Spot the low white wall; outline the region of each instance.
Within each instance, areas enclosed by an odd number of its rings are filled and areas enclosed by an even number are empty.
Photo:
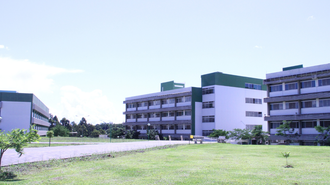
[[[271,110],[270,113],[271,116],[278,115],[293,115],[298,114],[298,109],[287,109],[283,110]]]

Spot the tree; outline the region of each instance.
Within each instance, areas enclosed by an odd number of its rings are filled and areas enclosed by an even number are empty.
[[[19,157],[22,156],[23,152],[23,148],[30,142],[38,141],[39,137],[38,133],[37,135],[35,129],[31,129],[30,132],[26,132],[26,130],[24,129],[15,129],[10,132],[5,133],[1,131],[0,132],[0,172],[1,170],[1,165],[3,154],[10,148],[14,148],[15,150],[19,155]]]
[[[133,130],[127,130],[125,134],[125,138],[128,139],[138,139],[138,137],[140,134],[140,132]]]
[[[60,136],[65,137],[69,136],[69,130],[65,127],[61,125],[58,125],[56,126],[51,129],[54,133],[54,136]]]
[[[316,138],[321,145],[325,145],[329,146],[330,144],[330,125],[329,127],[315,126],[317,127],[313,127],[320,133]]]
[[[109,126],[109,129],[107,131],[107,133],[110,133],[111,131],[111,137],[113,138],[117,138],[118,136],[120,137],[125,135],[125,130],[126,132],[125,126],[124,128],[123,124],[112,124],[111,126],[111,130]]]
[[[289,144],[293,138],[299,137],[300,136],[297,131],[296,133],[293,127],[292,129],[290,126],[290,123],[292,122],[288,121],[284,121],[284,123],[275,129],[277,129],[277,131],[276,135],[282,136],[286,137],[286,141],[285,139],[286,144]]]
[[[229,132],[224,130],[219,129],[221,130],[219,130],[213,129],[213,131],[209,136],[209,137],[213,137],[226,136],[226,139],[228,139],[228,136]]]
[[[91,134],[92,137],[99,137],[100,133],[98,130],[94,129]]]
[[[229,133],[229,138],[234,138],[232,139],[241,140],[239,139],[243,140],[250,139],[251,137],[251,131],[246,129],[234,129],[233,131],[229,131],[230,135]]]
[[[52,131],[48,131],[46,135],[47,135],[48,138],[49,136],[49,147],[51,143],[51,138],[54,137],[54,132]]]
[[[262,142],[263,143],[268,139],[269,135],[268,134],[270,133],[263,131],[262,130],[262,125],[259,125],[255,126],[251,133],[252,134],[252,138],[253,137],[257,140],[259,140],[259,138]]]

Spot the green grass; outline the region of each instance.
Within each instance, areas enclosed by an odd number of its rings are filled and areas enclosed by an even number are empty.
[[[143,152],[132,152],[132,155],[125,155],[113,154],[116,158],[104,157],[92,160],[75,160],[63,162],[58,162],[55,166],[32,168],[28,170],[19,170],[19,168],[14,172],[18,174],[18,181],[6,182],[12,184],[329,184],[330,158],[330,147],[308,146],[242,145],[220,144],[187,145],[161,150],[154,150]],[[284,168],[286,162],[281,152],[291,151],[288,161],[294,168]]]
[[[51,137],[51,142],[110,142],[110,139],[97,138],[79,137],[53,137],[52,139]],[[116,139],[112,138],[111,141],[112,142],[128,142],[141,141],[145,141],[147,140],[137,139]],[[47,137],[40,137],[42,138],[38,141],[41,142],[49,142],[49,138]]]
[[[32,144],[27,144],[29,145],[25,148],[29,148],[42,147],[49,147],[49,144],[41,143],[30,143]],[[64,146],[79,145],[84,145],[82,144],[51,144],[50,147],[60,146]]]

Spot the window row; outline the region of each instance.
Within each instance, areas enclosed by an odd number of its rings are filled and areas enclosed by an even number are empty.
[[[210,87],[208,88],[204,88],[202,89],[202,93],[203,95],[208,94],[213,94],[214,92],[214,87]]]
[[[166,125],[167,124],[163,125],[151,125],[149,128],[151,130],[161,130],[159,129],[164,130],[191,130],[191,125],[189,124],[172,125]],[[126,129],[131,130],[148,130],[148,127],[147,125],[137,125],[135,126],[126,126]]]
[[[211,122],[215,122],[215,116],[213,115],[211,116],[203,116],[202,119],[203,124],[204,123]]]
[[[252,98],[245,98],[245,102],[247,103],[258,104],[262,104],[262,99]]]
[[[306,81],[300,82],[301,88],[307,88],[316,87],[316,82],[315,80],[310,80]],[[298,83],[296,82],[292,82],[294,83],[286,83],[285,86],[285,90],[291,90],[298,89]],[[283,87],[282,84],[276,84],[278,85],[274,85],[270,86],[270,92],[283,91]],[[330,78],[326,78],[328,79],[319,79],[317,82],[318,82],[318,86],[325,86],[330,85]]]
[[[184,97],[172,98],[159,100],[155,100],[146,102],[130,103],[126,104],[127,108],[145,107],[150,106],[154,106],[162,104],[170,104],[186,102],[191,102],[191,96],[182,96]]]
[[[33,109],[32,116],[34,118],[35,118],[48,122],[49,120],[49,119],[40,113],[34,110]]]
[[[257,84],[245,83],[245,88],[251,89],[255,89],[260,90],[262,89],[262,86],[259,84]]]
[[[306,121],[301,121],[301,124],[302,128],[313,128],[317,126],[317,121],[315,120],[304,120]],[[284,123],[282,122],[271,122],[270,125],[271,129],[276,129],[281,125]],[[291,122],[289,121],[290,128],[300,128],[299,125],[299,121],[291,121]],[[320,126],[325,127],[329,127],[330,125],[330,120],[320,120]]]
[[[202,106],[203,110],[205,108],[214,108],[215,106],[214,105],[214,101],[210,101],[208,102],[204,102],[203,101]]]
[[[246,111],[246,117],[262,117],[262,112],[250,111]]]
[[[127,114],[126,117],[128,119],[145,118],[150,118],[167,117],[174,117],[175,115],[178,116],[191,116],[191,110],[181,110],[183,111],[179,111],[173,112],[175,111],[163,112],[152,113],[140,114]]]
[[[320,99],[318,100],[309,100],[301,101],[301,108],[310,108],[317,107],[317,103],[318,103],[318,107],[330,107],[330,99]],[[282,103],[274,103],[270,104],[270,110],[275,110],[292,109],[298,109],[298,102],[286,102],[285,104],[281,102]]]

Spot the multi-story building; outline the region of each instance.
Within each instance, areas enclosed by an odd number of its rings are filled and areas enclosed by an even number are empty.
[[[268,105],[268,112],[266,117],[265,115],[265,121],[268,121],[268,127],[271,135],[270,139],[274,142],[281,140],[285,140],[286,138],[279,136],[275,136],[277,128],[285,121],[289,122],[292,129],[292,134],[296,133],[301,136],[294,138],[302,144],[311,144],[315,141],[316,137],[319,133],[313,128],[318,125],[326,127],[330,126],[330,64],[324,64],[326,65],[321,65],[303,68],[302,65],[283,68],[283,71],[274,73],[267,74],[264,83],[268,86],[267,96],[264,100]]]
[[[0,91],[0,129],[3,131],[10,131],[17,128],[30,130],[30,125],[35,125],[35,129],[38,130],[38,135],[46,135],[46,133],[50,124],[48,121],[49,117],[49,110],[34,94],[18,93],[14,91]]]
[[[215,129],[232,130],[236,128],[246,128],[251,129],[256,125],[263,125],[263,129],[267,130],[265,122],[261,116],[266,113],[266,105],[261,101],[266,95],[266,86],[262,85],[262,79],[243,77],[216,72],[214,73],[202,75],[202,88],[192,87],[185,88],[183,84],[171,82],[161,83],[161,92],[126,98],[124,102],[126,105],[126,110],[124,113],[126,117],[125,122],[127,129],[133,129],[139,131],[142,137],[146,136],[148,122],[151,126],[151,129],[156,129],[160,133],[164,135],[171,135],[171,137],[177,138],[181,135],[187,139],[190,135],[202,135],[207,136]]]

